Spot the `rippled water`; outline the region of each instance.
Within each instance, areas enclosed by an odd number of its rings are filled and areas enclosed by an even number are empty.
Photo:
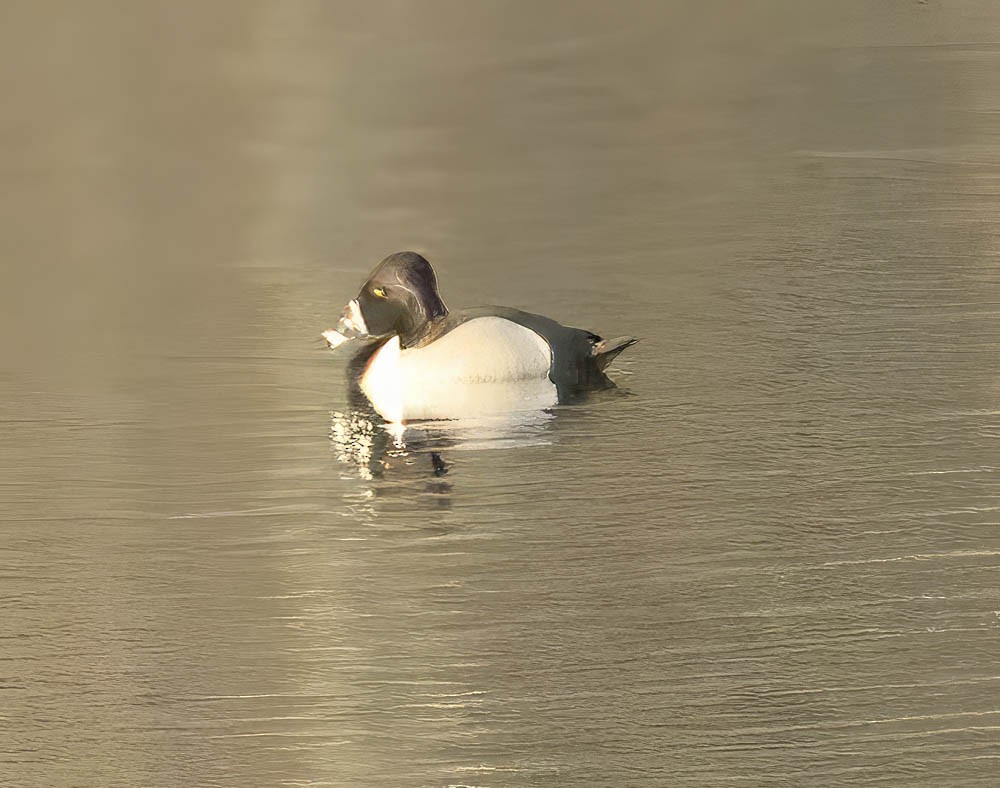
[[[8,6],[2,13],[3,347],[0,381],[0,783],[20,786],[531,785],[993,785],[1000,714],[998,561],[1000,272],[1000,11],[993,2],[886,3],[525,4],[252,2],[168,5],[113,3]],[[412,247],[434,261],[449,305],[509,304],[604,334],[643,337],[616,364],[619,388],[584,403],[509,421],[428,425],[394,435],[349,406],[342,357],[321,349],[318,337],[381,256]]]

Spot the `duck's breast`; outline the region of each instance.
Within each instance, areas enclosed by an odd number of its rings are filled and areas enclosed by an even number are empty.
[[[362,390],[382,416],[391,421],[464,417],[515,409],[535,409],[551,406],[556,400],[555,387],[548,378],[553,356],[548,344],[540,335],[517,323],[497,317],[479,317],[464,323],[424,347],[401,350],[397,336],[390,340],[373,356],[360,382]]]

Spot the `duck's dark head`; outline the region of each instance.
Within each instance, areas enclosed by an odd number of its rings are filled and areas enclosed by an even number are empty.
[[[362,287],[358,296],[347,304],[340,319],[338,330],[347,335],[376,337],[398,335],[404,347],[416,341],[425,330],[429,322],[447,314],[447,308],[438,293],[436,276],[429,262],[419,254],[412,252],[397,252],[384,259],[376,268]]]

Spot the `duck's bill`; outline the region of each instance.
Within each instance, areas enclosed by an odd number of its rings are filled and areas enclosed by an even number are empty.
[[[335,349],[345,342],[352,338],[344,335],[333,329],[323,331],[321,335],[328,345],[329,349]]]
[[[331,349],[335,349],[348,340],[368,337],[369,333],[358,302],[356,299],[349,302],[343,311],[335,329],[329,329],[321,334]]]
[[[342,334],[350,338],[369,335],[369,330],[362,314],[360,305],[357,299],[352,299],[345,307],[341,315],[337,325],[337,331]]]

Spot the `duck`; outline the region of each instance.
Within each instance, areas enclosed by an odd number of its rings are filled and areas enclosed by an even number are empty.
[[[386,422],[401,424],[413,421],[453,419],[515,411],[543,409],[577,400],[588,392],[616,387],[605,371],[616,357],[639,340],[628,335],[608,340],[587,330],[564,326],[550,318],[509,307],[483,306],[457,311],[449,310],[440,296],[435,270],[424,256],[411,250],[391,254],[376,266],[355,297],[346,304],[335,328],[321,333],[328,347],[334,349],[351,340],[361,344],[348,365],[350,383]]]

